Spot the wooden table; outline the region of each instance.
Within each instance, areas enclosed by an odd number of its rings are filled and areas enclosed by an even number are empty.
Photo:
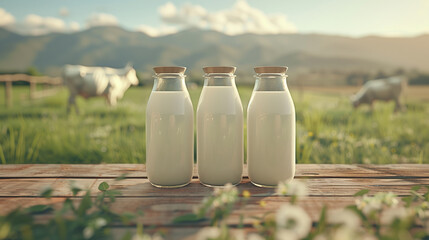
[[[63,201],[65,197],[70,196],[69,184],[73,179],[77,186],[91,189],[94,195],[100,182],[106,181],[114,188],[119,190],[123,193],[112,206],[115,211],[125,211],[134,212],[141,209],[145,214],[142,221],[145,226],[155,226],[155,230],[162,229],[167,232],[167,239],[181,239],[186,237],[191,239],[202,226],[206,226],[208,222],[200,222],[196,224],[172,224],[171,220],[180,215],[191,212],[194,206],[214,190],[201,185],[196,176],[188,186],[177,189],[157,189],[149,183],[145,170],[145,165],[130,164],[74,165],[68,164],[58,165],[0,165],[0,214],[4,214],[19,206],[27,206],[51,202],[56,203]],[[318,218],[321,209],[325,204],[330,208],[337,208],[346,206],[354,203],[353,194],[362,189],[370,189],[370,194],[390,191],[400,196],[408,195],[412,186],[429,184],[429,165],[413,165],[409,164],[393,165],[336,165],[298,164],[296,170],[296,178],[308,182],[309,196],[298,202],[309,214],[315,222]],[[238,187],[240,191],[248,190],[252,195],[247,206],[241,210],[236,209],[227,221],[232,227],[237,226],[241,212],[249,216],[260,215],[264,212],[270,210],[275,211],[282,203],[290,201],[288,197],[273,196],[274,190],[256,187],[252,185],[247,177],[247,167],[245,167],[244,178]],[[39,197],[41,189],[51,185],[54,189],[52,200],[48,200]],[[130,226],[119,226],[114,229],[118,235],[131,227]],[[117,182],[113,179],[123,174],[127,174],[127,179]],[[245,227],[250,228],[252,223],[250,219],[245,221]],[[258,204],[263,199],[267,204],[264,209]]]

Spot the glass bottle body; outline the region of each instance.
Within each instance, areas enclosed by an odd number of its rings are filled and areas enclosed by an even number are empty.
[[[249,178],[253,184],[263,187],[274,187],[281,181],[289,181],[293,179],[295,172],[295,110],[292,98],[286,84],[286,74],[265,74],[257,74],[255,85],[248,107],[247,118],[247,158]]]
[[[155,76],[154,86],[150,95],[146,111],[146,162],[148,178],[152,185],[159,187],[171,188],[185,186],[191,181],[193,172],[193,149],[194,145],[193,122],[193,109],[191,100],[185,84],[184,75],[180,74],[159,74]]]
[[[197,161],[199,178],[201,183],[207,186],[222,186],[228,183],[235,185],[241,181],[243,164],[243,111],[241,101],[235,83],[235,76],[231,74],[206,74],[204,84],[197,108]]]

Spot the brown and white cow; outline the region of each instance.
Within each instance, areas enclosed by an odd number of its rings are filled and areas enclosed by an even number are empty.
[[[64,86],[65,84],[71,93],[68,100],[67,111],[69,113],[72,105],[74,105],[77,113],[79,112],[76,102],[76,96],[81,96],[86,99],[91,97],[104,96],[107,102],[110,106],[116,106],[117,100],[122,98],[126,90],[132,85],[138,85],[138,80],[135,69],[130,65],[118,69],[114,68],[100,67],[90,67],[78,65],[64,65],[62,74]]]

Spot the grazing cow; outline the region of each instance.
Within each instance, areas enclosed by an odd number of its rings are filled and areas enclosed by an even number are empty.
[[[135,69],[129,64],[123,68],[118,69],[102,67],[89,67],[77,65],[65,65],[62,73],[64,85],[66,85],[70,92],[70,96],[68,100],[67,111],[69,114],[71,105],[74,105],[77,115],[79,111],[75,101],[77,94],[85,98],[85,99],[98,96],[105,96],[107,103],[111,106],[116,106],[117,100],[122,98],[126,90],[132,85],[138,85],[138,80]]]
[[[371,110],[373,110],[373,102],[376,100],[388,101],[392,100],[395,101],[395,112],[403,108],[399,100],[402,90],[403,86],[406,82],[406,78],[399,76],[384,79],[372,80],[365,83],[358,93],[351,97],[351,102],[355,108],[362,104],[368,104],[371,106]]]

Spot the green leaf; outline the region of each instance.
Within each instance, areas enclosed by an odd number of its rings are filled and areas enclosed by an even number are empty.
[[[323,232],[325,230],[326,226],[326,215],[327,207],[328,206],[324,205],[321,211],[320,216],[318,223],[317,230],[319,232]]]
[[[51,187],[49,187],[45,189],[41,192],[41,196],[45,198],[50,198],[52,194],[53,190]]]
[[[99,190],[104,192],[104,191],[108,190],[110,186],[109,185],[107,182],[102,182],[98,187]]]
[[[402,200],[405,204],[406,207],[410,207],[413,200],[413,197],[411,196],[405,196],[407,197],[403,197]]]
[[[412,191],[416,191],[416,193],[419,189],[420,191],[421,186],[419,185],[415,186],[414,185],[411,189]]]
[[[10,232],[11,228],[11,227],[9,223],[5,222],[1,224],[0,225],[0,239],[6,239],[6,236],[7,238]]]
[[[89,190],[87,192],[81,201],[79,206],[77,210],[78,215],[80,216],[84,216],[87,210],[91,208],[92,207],[92,203]]]
[[[118,177],[114,179],[116,181],[120,181],[126,179],[127,175],[128,174],[123,173],[125,174],[122,174]]]
[[[125,235],[120,239],[123,240],[131,240],[133,236],[132,235],[130,231],[127,231]]]
[[[172,222],[175,223],[192,222],[196,222],[204,220],[204,218],[200,218],[198,215],[191,213],[192,214],[187,214],[176,217]]]
[[[429,192],[428,192],[423,195],[425,199],[425,201],[429,201]]]
[[[126,212],[120,215],[121,221],[125,224],[129,224],[131,220],[132,220],[136,218],[136,215],[134,213]]]
[[[71,210],[75,213],[76,213],[76,209],[74,208],[72,200],[69,198],[68,198],[64,201],[62,209],[57,212],[61,212],[61,214],[63,214],[68,211]]]
[[[73,194],[73,196],[76,196],[81,190],[82,192],[82,189],[74,186],[73,187],[72,185],[71,190]]]
[[[141,209],[139,210],[138,210],[136,214],[141,217],[145,216],[144,215],[144,213]]]
[[[123,194],[119,191],[117,190],[116,190],[109,190],[105,192],[107,196],[118,196]]]
[[[239,223],[238,228],[242,229],[244,226],[244,218],[243,214],[240,214]]]
[[[47,205],[35,205],[33,206],[32,206],[28,208],[27,207],[27,211],[31,214],[38,214],[45,213],[49,211],[51,211],[54,209],[51,206]]]
[[[355,197],[362,196],[368,193],[370,190],[366,189],[363,189],[359,191],[354,194]]]

